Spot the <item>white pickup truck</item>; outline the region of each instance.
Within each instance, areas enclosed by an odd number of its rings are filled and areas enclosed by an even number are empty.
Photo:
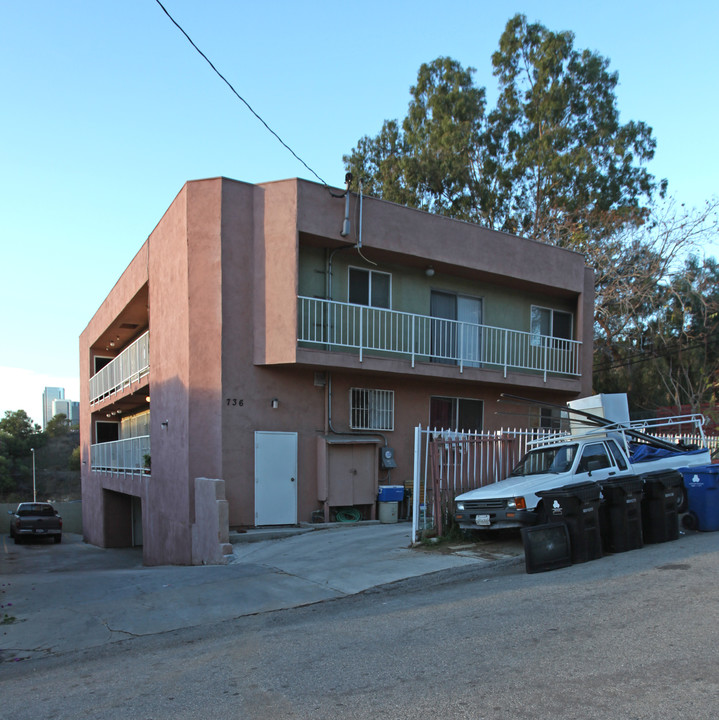
[[[649,445],[632,443],[625,435],[625,429],[615,427],[614,432],[608,428],[598,429],[579,435],[569,436],[530,450],[506,479],[456,496],[454,519],[462,530],[486,530],[515,527],[536,523],[542,517],[544,509],[538,492],[555,489],[575,483],[591,481],[600,483],[610,478],[645,474],[653,471],[709,464],[711,460],[709,451],[705,449],[683,451],[678,448],[673,452],[667,448],[657,449]]]

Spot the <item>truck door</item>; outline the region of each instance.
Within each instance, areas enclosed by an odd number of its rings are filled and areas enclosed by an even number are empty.
[[[606,479],[617,474],[617,469],[609,455],[606,446],[602,441],[585,445],[582,451],[577,467],[576,476],[577,481],[590,480],[596,482]]]

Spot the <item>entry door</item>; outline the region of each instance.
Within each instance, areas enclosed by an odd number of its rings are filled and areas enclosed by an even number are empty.
[[[482,322],[482,306],[481,299],[463,296],[457,296],[457,320],[467,324],[460,325],[460,352],[464,365],[478,367],[480,363],[481,351],[481,332],[479,326]]]
[[[256,431],[255,436],[255,524],[259,526],[270,525],[293,525],[297,523],[297,433]]]
[[[431,291],[430,304],[430,315],[438,320],[432,320],[432,361],[448,364],[458,364],[459,358],[465,366],[479,366],[481,355],[481,334],[479,326],[482,321],[482,299],[438,291]]]

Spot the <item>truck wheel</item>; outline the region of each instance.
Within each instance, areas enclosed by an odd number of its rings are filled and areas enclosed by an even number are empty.
[[[55,537],[54,535],[54,540],[55,544],[57,544],[61,543],[62,536],[60,535],[56,535]]]
[[[14,542],[17,546],[17,544],[22,544],[23,540],[23,538],[18,536],[14,536]]]

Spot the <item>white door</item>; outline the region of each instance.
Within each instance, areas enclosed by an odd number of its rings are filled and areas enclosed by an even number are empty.
[[[255,436],[255,524],[259,526],[270,525],[293,525],[297,523],[297,433],[256,431]]]

